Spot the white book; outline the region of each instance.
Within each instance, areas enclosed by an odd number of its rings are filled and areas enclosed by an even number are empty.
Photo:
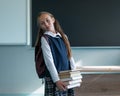
[[[60,71],[59,74],[73,74],[80,73],[80,71],[78,70],[67,70],[65,71]]]
[[[59,74],[59,76],[62,80],[62,78],[74,77],[82,75],[80,73],[79,71],[79,73],[69,74]]]
[[[76,87],[80,87],[80,83],[77,83],[73,84],[67,85],[67,89],[73,88]]]
[[[83,81],[80,79],[76,79],[78,80],[72,80],[63,82],[67,85],[77,83],[81,83]]]
[[[79,76],[66,78],[62,78],[62,80],[60,77],[61,81],[65,81],[74,80],[82,79],[82,75]]]

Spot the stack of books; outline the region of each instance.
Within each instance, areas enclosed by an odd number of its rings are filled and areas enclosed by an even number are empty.
[[[68,89],[75,87],[79,87],[81,85],[82,79],[81,81],[82,77],[81,74],[79,70],[66,70],[68,71],[63,71],[59,72],[59,76],[61,81],[62,81],[66,84]]]

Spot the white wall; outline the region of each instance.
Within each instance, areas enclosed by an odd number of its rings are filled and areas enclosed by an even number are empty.
[[[98,47],[94,48],[90,47],[92,48],[88,47],[90,48],[85,47],[87,48],[73,48],[73,55],[75,58],[76,63],[80,64],[84,66],[120,66],[120,48],[112,47],[108,48],[110,47],[100,48]]]

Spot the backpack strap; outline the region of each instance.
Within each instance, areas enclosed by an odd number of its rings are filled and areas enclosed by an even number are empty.
[[[44,34],[43,36],[46,40],[48,43],[49,45],[48,36],[49,35]]]

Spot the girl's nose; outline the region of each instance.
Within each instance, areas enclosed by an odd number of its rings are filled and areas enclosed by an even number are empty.
[[[45,26],[48,26],[48,24],[49,23],[45,22]]]

